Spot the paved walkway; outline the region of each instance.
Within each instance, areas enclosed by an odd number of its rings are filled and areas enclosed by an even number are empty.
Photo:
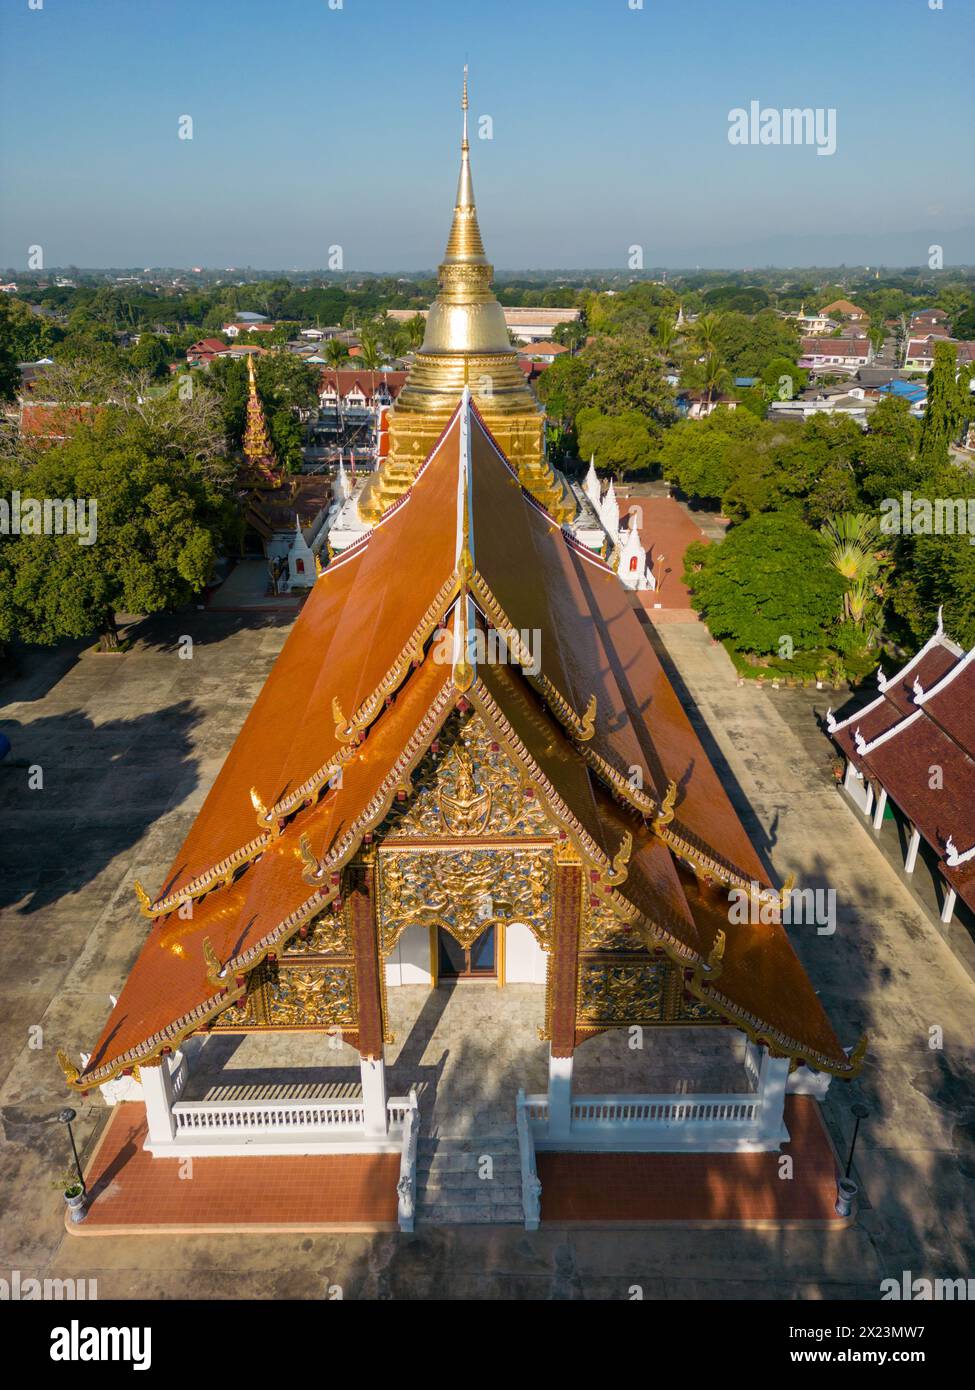
[[[344,1226],[354,1228],[397,1227],[398,1154],[195,1158],[191,1161],[175,1158],[154,1158],[143,1149],[146,1133],[144,1106],[128,1102],[116,1107],[87,1176],[91,1203],[86,1221],[70,1228],[70,1235],[108,1237],[106,1232],[159,1233],[159,1227],[192,1231],[195,1226],[232,1232],[251,1225],[275,1229]]]
[[[540,1153],[537,1157],[538,1174],[542,1184],[542,1221],[634,1224],[640,1222],[765,1223],[784,1224],[814,1222],[837,1229],[848,1223],[835,1212],[837,1172],[834,1154],[820,1116],[817,1102],[807,1097],[787,1097],[785,1121],[792,1140],[780,1153],[658,1154]],[[793,1168],[783,1168],[781,1155],[791,1156]]]

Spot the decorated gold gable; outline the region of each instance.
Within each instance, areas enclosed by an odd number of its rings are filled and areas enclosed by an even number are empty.
[[[477,712],[451,713],[412,775],[412,791],[402,793],[357,858],[359,867],[371,866],[375,871],[378,949],[383,963],[408,927],[445,931],[468,947],[487,929],[517,922],[528,926],[542,950],[550,955],[553,943],[553,889],[557,864],[576,864],[580,861],[528,778]],[[576,1030],[582,1034],[614,1026],[722,1022],[721,1016],[687,992],[681,967],[644,944],[640,932],[611,904],[581,891],[578,906],[578,976]],[[354,1034],[358,1027],[358,995],[347,905],[340,913],[325,912],[294,936],[279,957],[265,962],[249,975],[246,995],[219,1016],[214,1029],[229,1032],[306,1029]],[[546,1000],[545,1019],[551,1015],[551,998]]]

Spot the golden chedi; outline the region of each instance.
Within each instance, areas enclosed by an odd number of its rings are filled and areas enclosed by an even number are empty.
[[[493,270],[486,257],[477,218],[469,158],[467,77],[464,73],[461,167],[453,220],[443,263],[439,267],[439,293],[428,315],[424,340],[389,418],[390,454],[362,494],[358,508],[364,520],[375,521],[410,488],[417,471],[435,444],[468,383],[475,402],[495,438],[527,489],[560,521],[570,520],[578,510],[565,479],[548,465],[544,456],[544,413],[520,369],[517,351],[511,347],[503,310],[490,288]]]

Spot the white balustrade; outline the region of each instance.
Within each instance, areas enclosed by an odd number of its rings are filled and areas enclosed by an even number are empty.
[[[522,1201],[525,1230],[538,1231],[540,1220],[541,1183],[537,1175],[534,1140],[529,1114],[529,1107],[523,1089],[519,1089],[517,1097],[516,1120],[521,1167]]]
[[[549,1130],[550,1108],[546,1095],[531,1095],[519,1100],[518,1114],[531,1130],[534,1148],[578,1150],[587,1149],[646,1151],[722,1151],[775,1149],[788,1135],[768,1127],[772,1107],[765,1104],[762,1094],[703,1094],[673,1095],[574,1095],[571,1102],[571,1121],[568,1134]]]
[[[177,1132],[242,1130],[265,1133],[285,1130],[308,1129],[320,1130],[339,1129],[347,1130],[362,1129],[364,1122],[363,1105],[357,1101],[324,1102],[282,1101],[245,1103],[225,1102],[178,1102],[172,1107]]]
[[[397,1184],[398,1204],[398,1224],[401,1231],[409,1233],[414,1230],[416,1204],[417,1160],[420,1126],[420,1115],[416,1091],[412,1087],[402,1115],[403,1137],[399,1179]],[[396,1105],[404,1105],[403,1101],[397,1101]]]

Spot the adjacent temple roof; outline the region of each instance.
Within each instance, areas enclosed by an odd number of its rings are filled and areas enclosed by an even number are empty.
[[[82,1074],[69,1068],[69,1082],[82,1090],[159,1054],[242,997],[248,973],[340,895],[342,869],[388,812],[453,709],[476,710],[540,798],[554,830],[588,870],[590,894],[631,925],[640,943],[665,952],[689,971],[688,988],[731,1023],[820,1069],[850,1075],[854,1070],[776,916],[760,925],[729,925],[726,892],[736,885],[777,906],[780,901],[613,571],[562,529],[521,485],[466,392],[407,495],[321,574],[164,882],[152,899],[137,886],[150,933]],[[483,658],[500,633],[505,660]]]
[[[827,727],[836,744],[864,777],[881,785],[939,856],[939,872],[969,906],[975,909],[975,847],[970,826],[975,798],[975,647],[967,654],[945,635],[940,615],[936,631],[918,653],[893,676],[879,678],[880,696],[840,723],[828,714]],[[940,768],[940,777],[933,776],[933,769]]]

